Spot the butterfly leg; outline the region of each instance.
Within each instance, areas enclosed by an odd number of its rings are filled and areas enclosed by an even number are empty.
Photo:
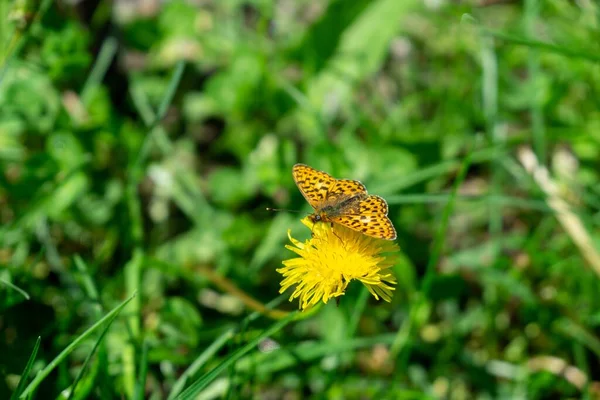
[[[342,239],[335,233],[334,227],[334,223],[332,222],[331,221],[330,226],[332,230],[332,232],[340,241],[341,243]]]
[[[331,222],[331,226],[332,232],[340,241],[340,242],[345,249],[344,243],[342,239],[339,235],[337,235],[334,229],[334,224],[335,223]]]

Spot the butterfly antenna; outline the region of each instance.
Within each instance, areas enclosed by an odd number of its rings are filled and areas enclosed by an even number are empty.
[[[266,210],[269,211],[277,212],[281,211],[288,212],[298,213],[302,212],[298,210],[284,209],[273,208],[267,207]]]

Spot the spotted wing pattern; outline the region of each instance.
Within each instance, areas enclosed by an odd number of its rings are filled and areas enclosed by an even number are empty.
[[[328,200],[336,198],[346,198],[360,193],[367,194],[366,188],[360,181],[354,180],[339,179],[335,181],[335,186],[330,189],[327,196]]]
[[[331,221],[347,227],[354,230],[359,231],[369,236],[390,240],[396,239],[396,232],[391,220],[387,217],[388,207],[386,202],[382,197],[372,195],[369,196],[359,204],[359,212],[357,213],[339,215],[331,218]]]
[[[300,191],[311,206],[316,209],[327,199],[329,191],[336,186],[336,179],[324,172],[312,168],[303,164],[295,164],[292,173],[295,182]]]
[[[360,214],[365,215],[382,214],[387,216],[388,212],[388,206],[386,201],[382,197],[375,195],[370,195],[367,199],[363,201],[359,204]]]

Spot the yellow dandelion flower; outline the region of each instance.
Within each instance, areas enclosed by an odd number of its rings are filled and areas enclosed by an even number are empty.
[[[397,257],[393,252],[400,250],[396,243],[371,237],[339,225],[332,228],[329,223],[318,222],[314,224],[308,216],[300,222],[312,229],[313,236],[303,243],[291,237],[289,230],[288,235],[292,245],[286,245],[286,248],[296,253],[299,257],[283,261],[285,267],[276,270],[285,277],[281,283],[280,294],[295,284],[295,290],[289,300],[299,299],[301,309],[307,309],[322,301],[326,304],[329,299],[343,295],[350,281],[357,279],[363,283],[375,298],[390,302],[396,281],[390,269],[397,261]]]

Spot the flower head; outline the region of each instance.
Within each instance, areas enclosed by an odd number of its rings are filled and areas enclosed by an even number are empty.
[[[293,285],[297,286],[290,299],[299,298],[300,308],[306,310],[322,300],[325,304],[331,298],[343,295],[350,281],[355,279],[361,281],[375,298],[390,302],[396,280],[389,269],[396,263],[396,254],[388,254],[399,250],[398,244],[390,241],[370,237],[337,224],[332,228],[329,223],[320,222],[314,223],[307,217],[300,222],[312,229],[312,237],[303,243],[295,239],[288,233],[292,245],[285,245],[288,249],[296,253],[299,257],[283,261],[284,267],[277,270],[285,278],[281,283],[280,294]]]

